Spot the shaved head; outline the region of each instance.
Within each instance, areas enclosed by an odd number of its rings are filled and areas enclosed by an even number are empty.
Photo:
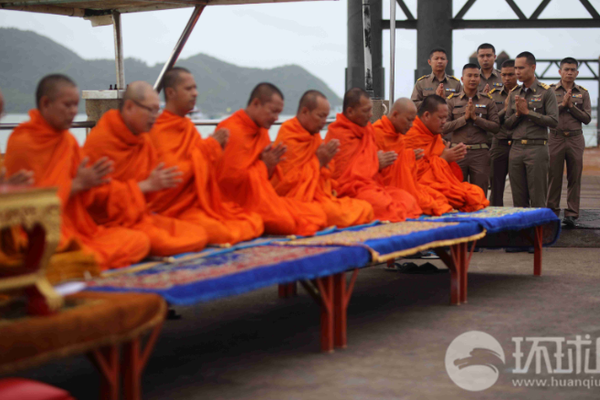
[[[149,83],[142,81],[136,81],[129,84],[124,94],[120,109],[121,116],[125,124],[134,135],[138,135],[142,133],[150,131],[155,121],[160,109],[159,98],[158,94]]]
[[[307,111],[312,111],[316,109],[318,104],[317,105],[317,100],[320,98],[327,100],[326,96],[322,93],[316,90],[309,90],[304,93],[300,100],[298,110],[298,114],[305,107],[309,110]]]
[[[163,85],[165,100],[166,101],[168,100],[167,95],[167,88],[175,89],[182,79],[182,75],[187,74],[192,74],[188,69],[181,67],[173,67],[166,73],[163,79]]]
[[[59,74],[52,74],[44,77],[38,84],[36,91],[36,107],[40,109],[40,104],[42,97],[47,96],[50,100],[54,100],[59,91],[61,87],[66,86],[71,87],[77,87],[76,83],[72,79],[65,75]]]
[[[248,101],[248,107],[254,99],[258,99],[262,105],[263,104],[270,102],[273,98],[274,95],[278,95],[283,101],[284,99],[283,93],[274,85],[270,83],[263,82],[258,84],[253,90]]]
[[[142,81],[135,81],[128,85],[123,96],[121,107],[121,111],[124,103],[128,100],[132,100],[136,102],[142,103],[149,96],[156,93],[153,88],[149,83]]]
[[[360,88],[352,88],[345,93],[343,101],[343,115],[352,122],[359,126],[364,127],[368,125],[372,116],[372,101],[368,93],[364,90]]]
[[[351,108],[357,107],[360,103],[363,97],[370,99],[369,94],[364,90],[360,88],[352,88],[345,93],[343,101],[343,112],[346,113],[348,107],[353,107]]]
[[[397,133],[406,134],[411,127],[417,115],[417,109],[413,101],[407,98],[401,98],[396,100],[391,109],[388,115],[388,118],[393,125]]]

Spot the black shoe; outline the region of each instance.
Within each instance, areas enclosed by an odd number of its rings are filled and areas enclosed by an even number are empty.
[[[575,222],[575,218],[571,216],[565,216],[562,222],[565,226],[567,228],[575,228],[576,226]]]

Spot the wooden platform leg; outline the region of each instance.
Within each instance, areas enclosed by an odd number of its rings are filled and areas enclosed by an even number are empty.
[[[542,268],[542,256],[543,234],[543,226],[536,226],[534,234],[534,276],[541,276]]]
[[[450,305],[459,305],[460,303],[461,280],[462,262],[462,254],[458,245],[453,245],[450,249],[450,255],[442,248],[436,248],[434,251],[449,269],[451,274],[450,301]]]
[[[286,298],[293,297],[297,295],[297,286],[296,282],[291,282],[293,283],[279,284],[278,287],[278,294],[279,298]]]
[[[470,261],[472,257],[474,250],[476,242],[472,241],[470,247],[467,242],[461,244],[462,248],[463,255],[463,264],[461,270],[460,296],[460,303],[467,303],[468,281],[468,270],[470,265]]]
[[[96,367],[101,374],[100,397],[103,400],[119,400],[119,379],[120,375],[118,345],[113,345],[103,348],[94,350],[88,353],[88,357]]]
[[[351,297],[358,272],[358,269],[354,269],[349,285],[346,288],[346,280],[345,273],[342,273],[334,275],[334,333],[334,346],[338,348],[347,348],[347,308]]]
[[[334,292],[334,280],[333,276],[329,276],[325,277],[319,278],[315,280],[320,293],[321,303],[321,350],[324,352],[333,352],[334,348],[334,306],[333,302]]]
[[[123,358],[122,362],[123,380],[123,394],[125,400],[141,400],[141,375],[160,333],[162,326],[162,322],[153,329],[145,346],[142,351],[141,335],[123,345],[122,350]]]

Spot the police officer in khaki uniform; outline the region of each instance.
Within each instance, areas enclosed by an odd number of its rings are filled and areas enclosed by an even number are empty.
[[[508,102],[508,97],[511,90],[517,86],[517,80],[514,65],[514,60],[507,60],[502,64],[501,73],[501,77],[504,85],[500,89],[494,88],[489,92],[496,105],[501,127],[499,132],[494,136],[490,152],[491,164],[491,191],[490,202],[492,206],[504,207],[503,200],[509,161],[509,155],[511,147],[511,137],[509,131],[503,126]]]
[[[558,108],[555,94],[549,86],[538,81],[535,75],[536,60],[533,54],[529,52],[522,52],[515,58],[515,70],[518,80],[523,82],[523,86],[517,86],[511,91],[507,108],[504,125],[507,129],[512,131],[512,145],[509,157],[509,173],[514,207],[546,207],[548,185],[547,180],[549,156],[548,149],[548,128],[556,128],[558,124]]]
[[[457,162],[463,171],[464,180],[480,187],[487,196],[490,173],[490,161],[489,148],[487,144],[487,131],[497,133],[500,128],[498,114],[495,103],[490,95],[478,92],[480,73],[478,66],[470,63],[463,66],[462,78],[463,90],[458,94],[449,96],[447,101],[448,107],[448,119],[443,128],[443,135],[451,133],[451,148],[463,142],[467,147],[467,156]]]
[[[446,52],[444,49],[438,48],[431,51],[428,62],[432,69],[432,73],[419,78],[415,84],[411,99],[418,108],[426,96],[436,94],[444,98],[446,98],[452,94],[458,94],[461,90],[461,84],[459,79],[450,75],[446,75],[445,71],[448,63]]]
[[[567,203],[563,223],[571,228],[575,226],[574,220],[578,218],[579,214],[581,180],[583,165],[583,154],[585,146],[585,141],[582,132],[582,124],[589,124],[591,120],[591,103],[588,91],[584,88],[575,84],[575,80],[578,75],[578,63],[576,59],[569,57],[561,60],[559,72],[561,79],[557,84],[551,85],[556,95],[559,113],[559,120],[557,128],[550,130],[549,145],[550,160],[549,175],[549,189],[547,206],[559,216],[563,173],[565,160],[567,165]]]
[[[477,50],[477,59],[481,69],[481,78],[478,90],[484,93],[488,93],[494,89],[501,90],[503,86],[503,82],[501,78],[501,73],[493,67],[497,57],[494,46],[488,43],[482,43]]]

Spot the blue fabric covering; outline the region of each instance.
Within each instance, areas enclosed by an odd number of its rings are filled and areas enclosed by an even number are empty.
[[[449,213],[438,217],[426,216],[421,216],[418,220],[427,221],[468,222],[475,222],[479,224],[491,234],[511,230],[521,230],[554,222],[560,226],[560,219],[555,215],[553,211],[547,208],[526,208],[504,207],[488,207],[479,211],[468,213]]]
[[[303,246],[293,247],[289,246],[265,245],[242,249],[234,252],[230,251],[203,258],[172,264],[164,263],[142,271],[125,274],[121,274],[90,282],[89,290],[108,291],[127,291],[156,293],[162,296],[169,302],[176,305],[186,305],[239,294],[271,285],[321,277],[330,275],[366,265],[370,260],[370,255],[367,249],[360,247],[333,247]]]

